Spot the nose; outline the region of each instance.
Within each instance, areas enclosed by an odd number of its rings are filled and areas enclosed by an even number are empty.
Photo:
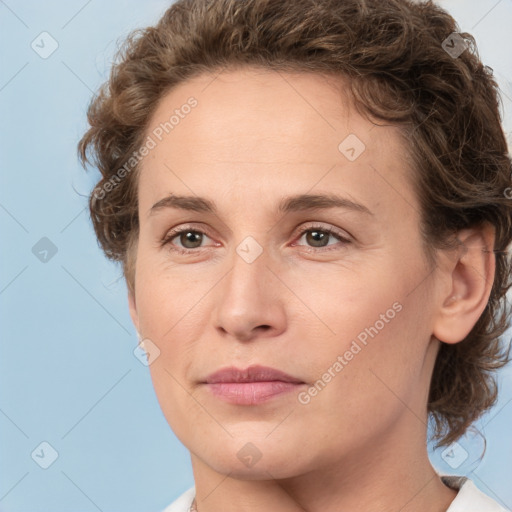
[[[276,275],[266,249],[252,262],[234,252],[232,268],[222,280],[216,288],[215,327],[224,337],[229,336],[241,341],[248,341],[258,337],[272,337],[281,334],[286,328],[286,314],[284,305],[285,295],[285,288]]]

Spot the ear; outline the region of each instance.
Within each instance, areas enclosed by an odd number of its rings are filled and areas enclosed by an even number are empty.
[[[457,237],[461,243],[461,247],[455,251],[455,257],[450,258],[450,262],[446,268],[446,285],[444,294],[441,298],[441,305],[435,319],[433,334],[440,341],[452,344],[462,341],[469,333],[479,319],[487,304],[494,280],[495,270],[495,255],[493,251],[495,236],[494,226],[485,222],[484,225],[460,231]]]
[[[133,323],[138,333],[140,333],[139,325],[139,321],[135,297],[133,292],[129,290],[128,292],[128,296],[129,312]]]

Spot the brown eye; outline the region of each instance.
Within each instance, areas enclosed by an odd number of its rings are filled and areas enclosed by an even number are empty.
[[[313,226],[302,230],[301,235],[298,241],[299,242],[304,239],[305,243],[298,243],[296,244],[311,248],[321,248],[333,246],[333,249],[341,244],[343,246],[351,242],[346,237],[330,228],[326,228],[318,226]],[[331,239],[335,242],[330,243]],[[337,239],[338,243],[335,243]]]
[[[309,230],[305,233],[306,235],[306,242],[314,247],[323,247],[327,245],[331,234],[325,231],[315,230]]]
[[[200,247],[202,242],[203,237],[203,233],[197,231],[193,231],[187,230],[180,233],[177,237],[182,245],[186,249],[192,249]]]
[[[207,247],[202,243],[205,242],[205,238],[209,239],[208,235],[201,230],[184,227],[184,228],[174,230],[167,234],[161,242],[161,246],[166,246],[173,251],[184,254],[196,252]]]

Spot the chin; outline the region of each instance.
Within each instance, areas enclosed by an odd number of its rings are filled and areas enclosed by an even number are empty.
[[[199,454],[201,459],[217,472],[243,480],[265,480],[271,478],[287,478],[296,475],[300,470],[297,466],[306,462],[304,453],[297,454],[298,447],[294,444],[288,446],[279,441],[277,443],[264,438],[268,435],[268,429],[264,435],[258,436],[245,435],[239,438],[235,436],[218,444],[207,443],[200,449],[194,450],[194,453]]]
[[[221,460],[217,457],[209,460],[203,459],[208,465],[218,473],[228,475],[232,478],[240,480],[268,480],[272,478],[280,479],[285,478],[290,478],[298,473],[290,465],[290,460],[292,456],[287,457],[283,460],[277,460],[273,457],[264,459],[263,457],[252,465],[239,461],[235,453],[232,458],[228,455]]]

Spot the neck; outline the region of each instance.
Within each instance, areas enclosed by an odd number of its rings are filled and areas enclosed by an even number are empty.
[[[408,411],[402,427],[395,425],[392,431],[380,436],[376,442],[366,443],[363,449],[357,447],[337,460],[311,466],[287,478],[272,479],[272,465],[261,459],[253,468],[252,480],[233,477],[234,472],[228,472],[227,476],[216,471],[195,456],[191,455],[196,491],[196,505],[198,512],[258,512],[277,509],[281,512],[338,512],[342,510],[356,510],[363,512],[378,510],[385,512],[397,511],[404,512],[445,512],[457,493],[444,485],[430,464],[425,443],[411,444],[410,439],[426,439],[426,427]],[[417,430],[423,430],[423,436]]]

